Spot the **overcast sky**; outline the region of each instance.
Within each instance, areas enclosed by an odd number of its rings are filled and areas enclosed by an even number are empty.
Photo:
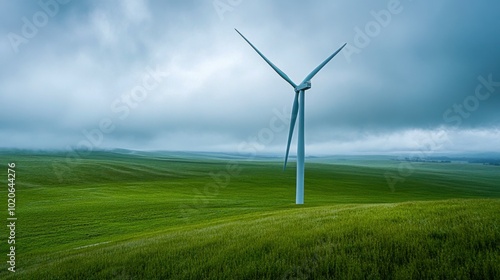
[[[144,150],[177,150],[272,153],[284,153],[294,92],[292,87],[275,73],[233,29],[241,32],[296,83],[300,83],[307,74],[345,42],[349,45],[312,79],[312,88],[306,94],[306,155],[363,153],[450,152],[500,151],[500,1],[417,0],[337,1],[260,1],[240,0],[170,1],[44,1],[1,1],[0,82],[0,147],[75,149],[125,148]]]

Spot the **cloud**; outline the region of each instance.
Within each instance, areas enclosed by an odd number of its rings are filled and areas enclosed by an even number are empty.
[[[270,59],[297,83],[344,42],[359,51],[339,54],[312,81],[313,86],[306,96],[306,127],[307,151],[314,154],[337,153],[415,151],[415,140],[444,129],[453,144],[442,144],[442,151],[474,150],[497,151],[500,97],[499,45],[500,21],[495,12],[500,6],[497,2],[459,3],[450,0],[433,3],[419,1],[391,0],[338,2],[316,0],[305,5],[298,1],[284,3],[260,1],[223,2],[230,5],[221,18],[212,1],[159,2],[155,1],[73,1],[59,5],[53,16],[37,2],[3,3],[0,13],[5,23],[0,28],[3,38],[0,42],[0,62],[5,66],[0,71],[0,134],[3,147],[42,148],[64,148],[77,145],[86,136],[81,132],[98,128],[103,119],[111,119],[116,127],[112,133],[105,133],[100,147],[124,147],[138,149],[237,151],[239,146],[252,143],[259,147],[258,152],[278,153],[284,149],[288,128],[272,132],[272,140],[260,141],[277,115],[289,114],[293,98],[293,89],[277,75],[234,31],[235,26]],[[129,97],[144,83],[145,76],[152,67],[169,75],[141,98],[133,100],[126,117],[113,109],[113,102]],[[30,39],[22,34],[27,20],[38,29]],[[38,13],[47,13],[47,23],[37,27],[33,17]],[[15,33],[26,40],[14,47],[8,35]],[[488,88],[484,80],[493,81]]]

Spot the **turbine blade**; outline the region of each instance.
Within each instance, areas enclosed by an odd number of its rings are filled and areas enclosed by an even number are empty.
[[[292,109],[292,112],[290,125],[289,134],[287,145],[285,160],[283,169],[285,170],[286,168],[289,152],[289,150],[293,133],[294,128],[298,112],[299,106],[298,102],[299,92],[296,92],[294,101]]]
[[[344,48],[347,44],[346,42],[342,47],[341,47],[335,52],[331,55],[317,67],[304,79],[302,83],[309,81],[325,66],[328,62]]]
[[[235,28],[236,32],[255,50],[277,73],[285,80],[296,89],[297,85],[282,71],[269,60],[248,40]]]

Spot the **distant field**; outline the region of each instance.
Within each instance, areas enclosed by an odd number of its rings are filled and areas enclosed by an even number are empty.
[[[490,279],[500,278],[500,166],[460,163],[401,162],[383,157],[354,157],[343,160],[309,159],[306,165],[305,205],[295,206],[295,167],[293,162],[285,172],[279,159],[248,160],[243,157],[224,155],[173,153],[96,152],[84,158],[67,159],[63,153],[2,151],[0,155],[2,188],[0,194],[7,199],[7,162],[16,162],[16,274],[8,272],[5,262],[0,273],[0,278],[31,279],[99,279],[103,278],[188,279],[198,278],[219,279],[285,279],[358,278],[389,279],[425,278]],[[0,242],[1,251],[7,261],[8,243]],[[9,236],[5,225],[1,235]]]

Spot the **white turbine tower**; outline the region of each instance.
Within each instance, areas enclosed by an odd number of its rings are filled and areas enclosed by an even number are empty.
[[[304,160],[305,154],[304,131],[304,121],[305,99],[305,91],[311,88],[311,80],[329,61],[345,47],[346,43],[331,55],[318,66],[298,85],[293,82],[288,76],[270,61],[248,40],[236,29],[235,29],[241,36],[265,61],[286,81],[294,88],[295,96],[292,111],[290,127],[284,165],[284,169],[286,168],[291,140],[297,116],[299,116],[298,133],[297,160],[296,187],[296,204],[304,204]]]

